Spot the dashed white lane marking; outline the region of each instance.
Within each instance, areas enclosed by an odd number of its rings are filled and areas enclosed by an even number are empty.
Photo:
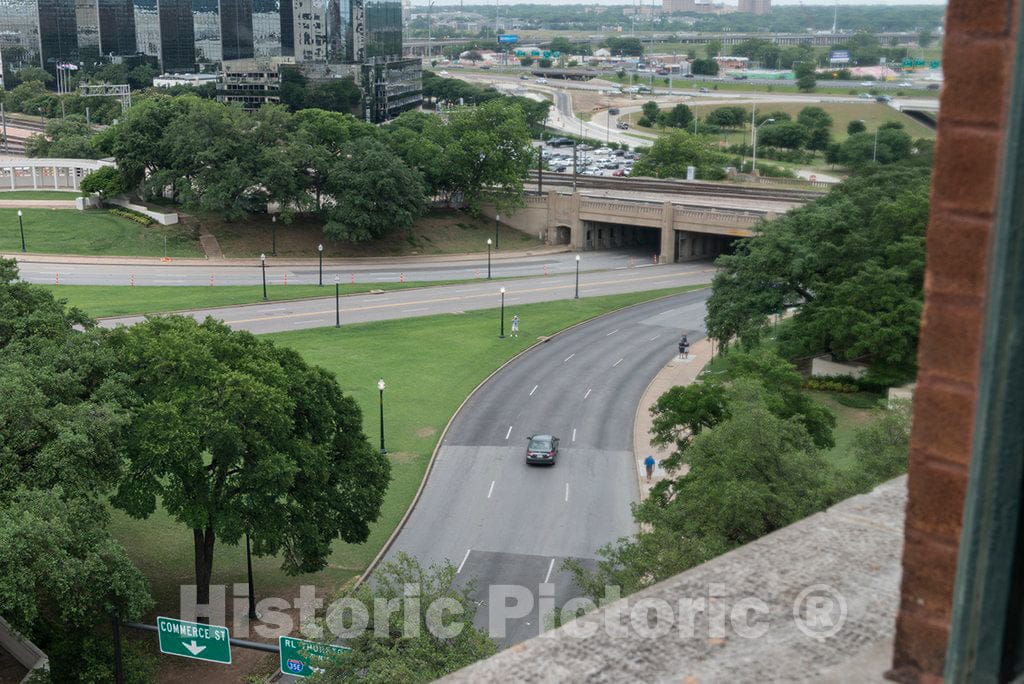
[[[566,483],[565,490],[565,501],[568,502],[569,498],[569,483]]]
[[[544,582],[545,584],[549,582],[555,560],[553,557],[550,562]]]
[[[529,396],[533,396],[533,395],[536,391],[538,389],[539,385],[535,385],[531,391],[530,390]]]
[[[591,394],[592,388],[588,388],[587,392],[585,394],[583,399],[586,400],[589,396]]]
[[[461,571],[468,558],[470,554],[471,549],[467,549],[466,553],[461,563],[460,564],[457,569],[457,574],[461,573]]]
[[[625,358],[620,358],[619,360],[614,363],[612,367],[615,367],[619,365],[624,359]]]
[[[573,353],[564,359],[563,363],[566,362],[575,356],[575,353]]]
[[[491,498],[491,496],[493,492],[495,484],[495,481],[492,481],[487,495],[487,498]]]
[[[506,434],[505,439],[508,440],[511,432],[512,426],[511,424],[508,429]]]
[[[616,329],[606,334],[606,336],[610,336],[618,332],[619,330],[620,329]]]
[[[577,431],[574,427],[572,434],[572,440],[570,441],[575,442],[576,440],[576,435]]]

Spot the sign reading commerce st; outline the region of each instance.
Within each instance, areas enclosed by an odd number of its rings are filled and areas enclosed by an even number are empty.
[[[228,628],[222,626],[202,624],[158,616],[157,623],[161,653],[226,664],[232,663]]]

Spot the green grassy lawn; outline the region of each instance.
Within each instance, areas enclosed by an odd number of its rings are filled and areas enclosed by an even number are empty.
[[[363,410],[364,429],[371,442],[378,440],[378,377],[388,382],[385,397],[386,440],[393,477],[378,523],[373,525],[369,540],[361,545],[336,542],[326,570],[293,578],[280,571],[280,558],[254,558],[254,583],[260,596],[276,595],[291,598],[299,584],[314,584],[330,593],[362,572],[382,546],[409,505],[444,426],[471,390],[491,372],[539,337],[552,334],[568,326],[621,307],[696,288],[692,287],[518,306],[515,312],[521,316],[523,336],[498,340],[498,311],[492,310],[353,325],[340,329],[324,328],[269,335],[275,342],[297,349],[308,361],[334,372],[345,393],[352,396]],[[151,582],[158,612],[177,609],[179,585],[194,583],[192,533],[160,510],[146,521],[136,521],[114,510],[111,530]],[[244,547],[217,542],[213,580],[214,584],[245,582]]]
[[[245,286],[148,286],[144,287],[112,286],[68,286],[42,285],[57,297],[62,298],[94,317],[104,317],[173,312],[182,310],[236,305],[262,302],[262,290],[259,285]],[[267,285],[268,301],[284,301],[309,298],[334,296],[334,284],[325,278],[325,286],[307,285]],[[342,295],[362,294],[375,290],[393,290],[444,285],[467,281],[430,281],[432,282],[342,283],[340,289]]]
[[[0,190],[0,200],[13,200],[17,199],[34,200],[58,200],[73,201],[82,194],[74,191],[40,190]]]
[[[27,251],[37,253],[93,255],[144,256],[158,257],[164,255],[166,237],[166,255],[173,257],[202,257],[203,253],[192,230],[182,225],[162,226],[143,226],[102,210],[80,211],[72,209],[22,209]],[[0,211],[0,250],[10,253],[20,251],[21,247],[17,209],[4,207]]]

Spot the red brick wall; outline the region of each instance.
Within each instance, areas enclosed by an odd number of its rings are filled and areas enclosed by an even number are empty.
[[[919,681],[941,676],[948,636],[957,554],[974,423],[984,307],[989,236],[993,223],[1015,48],[1016,17],[1021,0],[949,0],[943,60],[945,74],[927,240],[927,270],[910,461],[901,604],[898,619],[892,678],[904,681]]]

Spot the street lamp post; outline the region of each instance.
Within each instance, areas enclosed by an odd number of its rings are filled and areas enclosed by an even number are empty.
[[[489,237],[487,240],[488,253],[487,251],[488,258],[487,265],[487,279],[491,279],[492,275],[491,274],[491,251],[492,241]]]
[[[501,310],[500,319],[500,330],[499,339],[505,339],[504,330],[504,301],[506,289],[503,287],[500,289],[501,303],[500,312]]]
[[[266,257],[265,253],[260,255],[261,261],[262,278],[263,294],[263,301],[267,301],[266,271]]]
[[[26,251],[26,245],[24,232],[23,225],[23,212],[19,209],[17,213],[19,221],[19,227],[21,238],[21,250],[24,254]]]
[[[774,118],[768,118],[760,124],[755,125],[753,130],[752,159],[752,173],[756,171],[756,156],[757,134],[757,130],[763,125],[775,122]]]
[[[384,425],[384,406],[383,397],[385,386],[385,381],[381,377],[377,384],[379,390],[380,404],[380,454],[386,454],[387,452],[385,448]]]
[[[318,286],[323,288],[323,245],[319,244],[317,249],[318,249],[319,262],[318,281]]]
[[[335,284],[336,288],[336,328],[340,328],[340,276],[336,275],[334,279]]]
[[[276,214],[272,216],[272,255],[277,257],[276,244]]]
[[[577,254],[575,257],[576,268],[575,289],[575,294],[574,298],[577,299],[579,298],[579,276],[580,256]]]
[[[495,250],[500,249],[499,234],[500,214],[496,213],[495,220],[495,229],[494,246]]]
[[[256,609],[254,587],[253,574],[251,558],[251,550],[249,532],[245,531],[248,589],[249,619],[258,619],[260,616]]]

